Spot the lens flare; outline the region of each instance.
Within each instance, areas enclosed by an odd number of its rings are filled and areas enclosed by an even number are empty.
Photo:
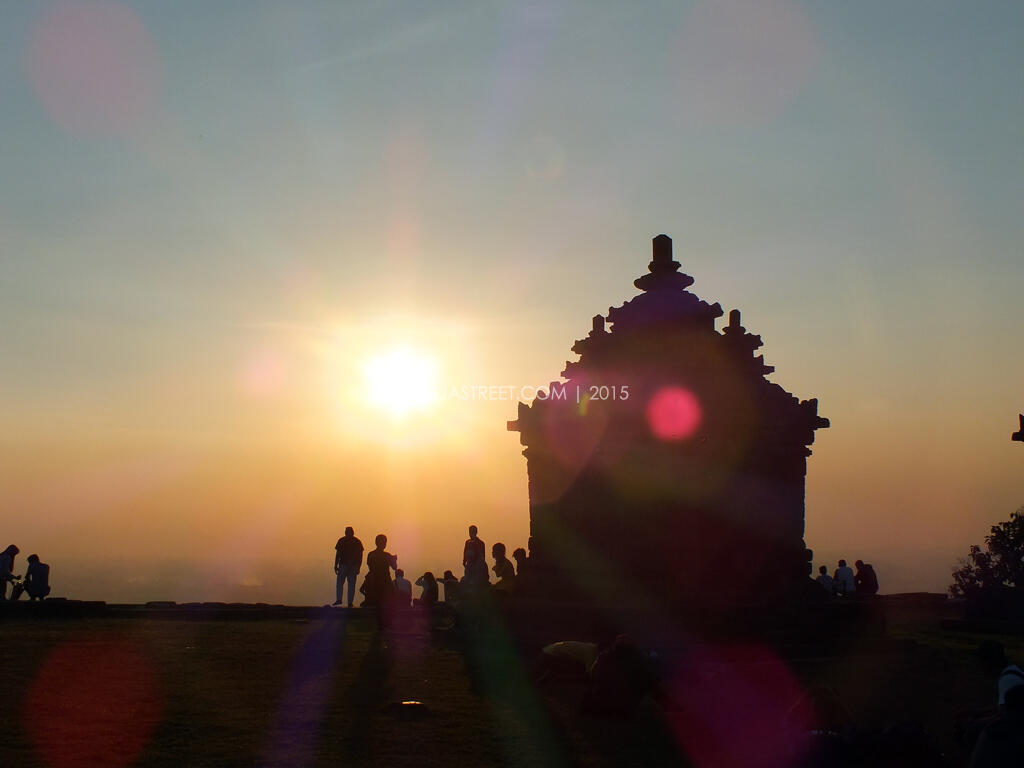
[[[27,53],[26,68],[36,95],[53,120],[71,134],[129,136],[143,128],[155,108],[159,54],[139,15],[126,4],[101,0],[54,4],[43,13],[34,28]]]
[[[47,768],[75,768],[100,765],[115,768],[135,764],[159,722],[163,708],[156,673],[139,647],[128,639],[101,636],[72,641],[59,646],[48,656],[30,687],[26,701],[25,720],[26,732]]]
[[[670,727],[695,768],[748,768],[753,765],[768,768],[785,768],[796,764],[804,746],[804,734],[813,726],[802,709],[793,707],[803,698],[802,688],[786,664],[767,648],[753,645],[694,648],[671,677],[668,687],[669,693],[676,706],[669,714]]]
[[[672,386],[662,388],[655,393],[648,402],[646,412],[648,424],[652,432],[658,439],[666,441],[680,441],[692,437],[700,425],[702,418],[702,411],[699,401],[693,393],[683,387]]]

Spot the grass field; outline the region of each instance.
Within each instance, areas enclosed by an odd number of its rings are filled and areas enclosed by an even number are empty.
[[[674,727],[652,705],[626,721],[595,720],[579,713],[582,684],[566,682],[536,687],[532,667],[500,629],[471,635],[409,627],[404,631],[380,632],[371,616],[335,620],[187,621],[146,619],[12,620],[0,622],[0,691],[8,705],[0,724],[0,766],[59,768],[90,765],[117,766],[380,765],[391,766],[589,765],[662,764],[671,750]],[[991,704],[994,690],[971,655],[979,637],[923,626],[891,626],[892,642],[883,653],[849,644],[827,658],[791,658],[783,664],[801,686],[826,685],[836,689],[859,727],[876,729],[907,721],[921,722],[947,750],[954,716],[962,708]],[[743,647],[733,658],[748,659],[751,671],[767,662]],[[1001,638],[1019,659],[1024,649],[1019,639]],[[393,706],[403,700],[423,701],[422,710]],[[747,671],[736,680],[757,682],[759,673]]]

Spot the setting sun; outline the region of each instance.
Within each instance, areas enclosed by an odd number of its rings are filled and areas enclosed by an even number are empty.
[[[395,347],[369,360],[364,366],[367,399],[372,404],[382,408],[398,419],[414,411],[425,409],[437,400],[438,364],[436,359],[422,352],[405,347]]]

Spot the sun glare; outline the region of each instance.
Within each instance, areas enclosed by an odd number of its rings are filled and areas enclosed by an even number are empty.
[[[396,418],[402,418],[412,412],[427,409],[437,400],[438,366],[436,359],[424,353],[405,347],[395,347],[369,360],[363,367],[367,389],[367,398],[370,403],[385,410]]]

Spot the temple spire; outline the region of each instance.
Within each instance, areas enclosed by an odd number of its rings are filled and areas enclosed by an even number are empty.
[[[634,284],[637,288],[646,292],[653,290],[684,290],[694,283],[694,279],[690,276],[679,271],[681,264],[673,259],[672,246],[672,239],[663,233],[652,239],[652,261],[648,264],[649,273],[635,280]]]

